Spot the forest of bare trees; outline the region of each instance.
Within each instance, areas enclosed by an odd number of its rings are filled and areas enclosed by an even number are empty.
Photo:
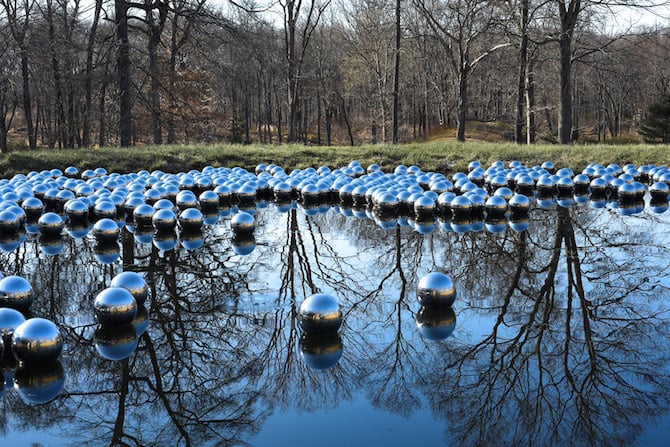
[[[486,123],[498,130],[498,137],[521,143],[548,142],[555,143],[625,141],[637,138],[637,130],[648,106],[670,92],[670,28],[627,20],[627,11],[653,10],[661,1],[630,0],[631,9],[613,9],[628,1],[560,0],[346,0],[282,0],[271,4],[198,0],[0,0],[0,151],[25,147],[72,148],[113,145],[231,142],[267,144],[297,142],[321,145],[401,142],[451,136],[463,142],[472,123]],[[669,19],[656,15],[657,23],[667,23]]]

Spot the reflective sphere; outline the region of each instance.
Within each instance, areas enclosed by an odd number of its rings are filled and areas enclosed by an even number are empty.
[[[177,222],[177,217],[173,211],[169,209],[161,209],[154,212],[152,219],[152,224],[154,228],[157,232],[169,232],[175,229]]]
[[[216,209],[219,205],[219,194],[216,192],[211,190],[207,190],[199,195],[198,201],[200,205],[203,209]]]
[[[422,306],[440,307],[448,307],[452,306],[456,298],[456,288],[451,278],[446,274],[439,272],[431,272],[420,279],[417,285],[417,296],[419,301]]]
[[[513,213],[519,214],[528,213],[530,206],[530,201],[528,197],[524,195],[520,194],[516,194],[509,200],[508,204],[510,211]]]
[[[485,210],[489,216],[503,216],[507,210],[508,205],[506,200],[502,197],[494,195],[488,198],[485,203]]]
[[[148,297],[149,288],[144,278],[138,273],[130,271],[124,271],[124,272],[117,274],[110,283],[110,287],[120,287],[128,290],[135,299],[139,305],[143,305]]]
[[[58,214],[51,212],[47,212],[41,216],[38,220],[38,228],[40,233],[44,234],[53,235],[57,235],[61,233],[65,225],[64,221]]]
[[[133,219],[137,227],[144,226],[151,226],[154,213],[154,209],[151,205],[147,204],[141,204],[136,206],[133,212]]]
[[[322,293],[317,293],[310,296],[302,302],[299,311],[300,326],[304,332],[313,334],[320,333],[336,332],[342,324],[342,313],[337,299],[329,295]]]
[[[119,361],[128,358],[134,353],[138,343],[138,334],[136,329],[131,323],[119,326],[98,326],[95,331],[94,336],[94,342],[96,350],[101,357],[107,360],[114,361]]]
[[[37,365],[29,364],[20,364],[14,373],[13,383],[16,390],[24,402],[30,405],[38,405],[48,403],[57,397],[63,389],[65,381],[65,377],[64,370],[60,362],[55,361],[44,364]]]
[[[10,211],[5,210],[0,212],[0,232],[11,233],[17,232],[20,226],[20,221],[18,216],[14,213]]]
[[[27,311],[33,303],[33,290],[31,284],[25,279],[19,276],[6,276],[0,280],[0,307],[7,307],[19,310],[20,311]]]
[[[315,370],[324,370],[335,366],[341,358],[343,351],[343,344],[340,335],[336,332],[330,332],[321,334],[303,333],[299,341],[299,347],[301,356],[306,365]]]
[[[428,340],[435,341],[444,340],[452,334],[456,326],[456,315],[452,307],[422,307],[416,315],[416,323],[419,331],[424,338]]]
[[[94,301],[94,310],[97,322],[103,325],[113,325],[117,326],[130,323],[135,317],[137,313],[137,302],[131,293],[124,288],[118,287],[109,287],[98,293]]]
[[[11,338],[16,328],[26,320],[22,313],[17,310],[12,308],[2,307],[0,310],[0,334],[7,348],[11,347]]]
[[[178,222],[181,229],[188,231],[194,231],[199,230],[203,227],[204,219],[202,212],[195,208],[187,208],[180,212],[178,218]],[[217,202],[218,204],[218,197]]]
[[[28,363],[45,363],[54,362],[58,357],[62,351],[63,343],[62,337],[58,328],[52,321],[42,318],[31,318],[22,323],[16,328],[12,337],[12,349],[16,358],[21,362]]]
[[[450,206],[451,210],[454,216],[460,217],[469,216],[471,212],[472,208],[472,203],[468,197],[464,196],[457,196],[451,201]]]
[[[231,220],[231,227],[233,231],[238,232],[243,232],[250,233],[254,231],[255,227],[255,222],[254,217],[250,214],[243,211],[239,211]]]
[[[35,197],[31,197],[23,201],[21,206],[25,212],[27,217],[28,221],[34,222],[40,217],[44,210],[44,205],[41,200]]]
[[[436,209],[435,201],[429,197],[424,195],[417,199],[414,203],[414,211],[417,216],[431,216],[435,213]]]
[[[110,200],[105,199],[101,200],[99,199],[94,206],[93,212],[96,218],[101,219],[106,218],[111,219],[115,219],[117,216],[117,209],[115,204]]]
[[[108,218],[104,218],[99,220],[94,224],[92,232],[93,236],[98,240],[103,241],[115,241],[119,236],[120,232],[120,228],[114,220]]]

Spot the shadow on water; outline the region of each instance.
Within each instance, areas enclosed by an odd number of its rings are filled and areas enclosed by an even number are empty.
[[[5,358],[0,437],[25,430],[75,445],[250,445],[270,417],[281,410],[296,410],[295,428],[302,424],[298,413],[328,410],[345,401],[364,399],[369,405],[360,418],[375,418],[378,411],[409,417],[425,408],[442,425],[443,437],[433,444],[488,445],[492,439],[507,445],[614,445],[635,443],[648,426],[670,409],[668,346],[668,221],[650,214],[623,216],[607,209],[592,209],[587,206],[533,208],[528,231],[453,232],[447,226],[422,233],[386,220],[383,228],[366,218],[347,218],[336,209],[308,211],[293,207],[277,212],[269,208],[257,210],[255,238],[242,253],[233,249],[228,217],[204,229],[200,248],[188,250],[177,242],[170,247],[144,241],[124,229],[118,259],[109,263],[97,262],[94,239],[65,237],[59,253],[50,255],[40,250],[38,238],[31,234],[12,251],[0,253],[4,274],[19,274],[29,279],[36,293],[32,313],[55,320],[66,340],[61,362],[64,379],[60,393],[47,404],[30,405],[17,390],[51,386],[57,375],[15,378],[17,366]],[[122,270],[142,272],[151,290],[146,306],[150,322],[104,332],[96,329],[92,300]],[[338,336],[307,337],[300,333],[297,311],[302,299],[318,291],[336,295],[343,308],[344,322]],[[457,285],[458,297],[453,311],[436,312],[419,308],[415,291],[419,278],[431,271],[446,271]],[[411,428],[392,434],[411,440]],[[120,359],[113,362],[99,355],[101,350]]]

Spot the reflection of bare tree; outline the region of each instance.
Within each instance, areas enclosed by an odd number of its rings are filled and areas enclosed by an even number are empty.
[[[450,352],[451,363],[446,370],[436,372],[436,380],[450,385],[446,392],[434,395],[432,400],[435,411],[446,414],[455,436],[464,444],[485,444],[495,435],[501,442],[517,444],[610,444],[629,443],[640,432],[642,422],[668,405],[669,397],[663,386],[669,378],[661,366],[666,359],[656,351],[655,342],[659,330],[667,334],[667,324],[659,316],[659,309],[650,293],[641,298],[638,286],[619,291],[620,283],[608,284],[607,289],[629,299],[613,303],[597,304],[598,300],[588,299],[583,261],[588,260],[588,274],[606,271],[608,259],[603,258],[595,265],[579,245],[570,210],[559,208],[553,245],[546,251],[538,244],[533,246],[527,257],[520,257],[510,288],[502,297],[497,318],[489,334],[477,343]],[[536,285],[523,280],[521,269],[546,275],[543,283]],[[511,301],[528,301],[530,307],[527,312],[519,313],[510,308]],[[629,264],[627,274],[637,276],[650,266]],[[565,279],[558,277],[564,271]]]
[[[99,445],[102,439],[113,445],[221,445],[250,444],[270,413],[289,407],[308,411],[331,407],[341,400],[365,397],[376,407],[408,416],[428,401],[436,417],[445,420],[452,443],[483,444],[493,439],[505,444],[610,444],[634,441],[647,417],[664,412],[670,405],[666,389],[667,316],[659,299],[666,291],[668,249],[634,219],[582,208],[533,211],[530,229],[522,233],[457,233],[438,230],[423,236],[404,226],[382,231],[372,220],[348,218],[333,212],[309,216],[298,208],[281,215],[257,212],[256,248],[249,256],[236,256],[230,244],[232,234],[226,220],[204,230],[205,244],[196,253],[183,250],[160,251],[153,245],[136,243],[130,233],[124,232],[122,260],[108,267],[93,263],[93,239],[66,240],[62,253],[51,258],[39,253],[35,238],[30,238],[14,252],[0,254],[4,272],[28,275],[37,292],[33,313],[55,319],[67,340],[63,359],[67,380],[62,396],[43,407],[29,407],[10,390],[2,395],[2,417],[15,425],[69,434],[77,445]],[[119,363],[103,360],[94,353],[92,297],[122,268],[143,272],[151,285],[150,324],[132,357]],[[300,358],[297,307],[304,297],[317,291],[334,293],[344,306],[345,320],[341,333],[345,350],[336,367],[314,371]],[[414,313],[418,308],[413,291],[418,278],[432,269],[451,274],[460,290],[455,307],[459,322],[453,335],[440,343],[422,339],[415,326]]]

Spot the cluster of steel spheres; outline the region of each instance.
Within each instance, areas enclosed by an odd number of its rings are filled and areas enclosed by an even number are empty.
[[[442,340],[448,337],[454,330],[456,323],[456,316],[452,306],[455,301],[457,294],[455,285],[452,279],[447,275],[441,272],[431,272],[420,279],[417,285],[417,298],[421,306],[416,316],[417,326],[422,336],[429,340]]]
[[[149,289],[145,280],[140,274],[130,271],[125,271],[116,275],[111,281],[108,287],[99,292],[96,296],[93,303],[95,318],[98,324],[94,334],[94,342],[97,352],[105,359],[116,361],[127,358],[136,350],[138,339],[148,327],[148,312],[145,306],[149,293]]]
[[[30,313],[30,308],[33,302],[33,290],[31,284],[22,277],[13,275],[4,277],[0,276],[0,332],[2,339],[0,346],[0,355],[3,371],[13,370],[13,384],[25,402],[33,404],[45,403],[54,399],[60,392],[64,384],[64,375],[62,366],[58,360],[63,348],[63,339],[59,329],[51,320],[38,317],[26,318]]]

